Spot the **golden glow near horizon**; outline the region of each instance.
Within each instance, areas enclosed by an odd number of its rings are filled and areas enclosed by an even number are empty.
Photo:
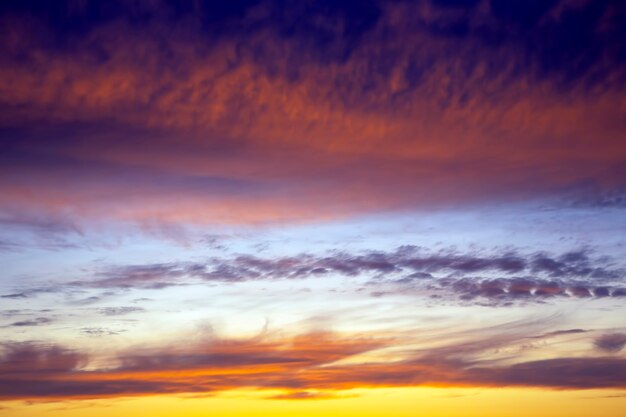
[[[163,417],[177,416],[198,417],[210,415],[221,416],[311,416],[381,417],[391,415],[401,417],[450,417],[473,416],[496,417],[523,417],[530,414],[542,417],[587,417],[591,415],[615,415],[626,406],[626,398],[621,391],[603,390],[571,391],[557,391],[529,389],[439,388],[411,388],[360,389],[331,393],[332,399],[266,399],[282,392],[235,391],[196,397],[157,396],[78,401],[66,401],[59,403],[35,403],[25,408],[18,402],[7,403],[3,412],[14,417],[32,417],[44,414],[53,417],[76,417],[88,415],[95,417],[115,415],[122,417],[140,415]]]

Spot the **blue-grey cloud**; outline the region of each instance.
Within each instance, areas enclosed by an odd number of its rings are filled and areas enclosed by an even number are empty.
[[[413,246],[400,246],[394,251],[368,251],[360,253],[337,251],[315,255],[306,253],[288,257],[265,258],[249,255],[211,258],[201,262],[175,262],[140,265],[124,265],[104,267],[85,279],[73,281],[53,287],[33,288],[3,295],[3,297],[18,299],[56,291],[65,292],[82,289],[130,290],[139,288],[157,290],[177,285],[200,284],[206,282],[234,283],[259,280],[287,280],[320,279],[330,276],[369,280],[370,286],[394,286],[391,292],[419,290],[431,290],[468,301],[484,299],[499,301],[532,300],[547,300],[554,297],[595,298],[626,296],[624,267],[612,259],[594,256],[592,252],[582,249],[557,255],[544,252],[525,254],[513,251],[502,253],[461,253],[451,250],[432,252]],[[382,295],[388,291],[377,291]]]
[[[621,351],[626,345],[626,334],[618,333],[612,333],[603,335],[594,340],[594,344],[596,348],[602,351],[610,353],[615,353]]]

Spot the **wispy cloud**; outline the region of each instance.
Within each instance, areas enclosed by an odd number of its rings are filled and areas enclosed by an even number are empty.
[[[134,306],[124,306],[122,307],[108,307],[102,308],[98,311],[103,315],[106,316],[117,316],[146,311],[143,308]]]
[[[46,325],[54,321],[53,319],[46,317],[36,317],[38,318],[27,320],[17,321],[10,324],[9,326],[14,327],[32,327],[37,326]]]
[[[370,355],[396,345],[398,340],[372,337],[346,337],[325,333],[308,334],[285,340],[258,339],[238,340],[214,339],[199,345],[180,346],[120,353],[108,361],[112,363],[103,369],[89,370],[90,356],[55,346],[30,344],[5,344],[0,368],[2,377],[0,396],[5,399],[31,398],[66,399],[173,393],[212,392],[245,387],[286,390],[285,395],[277,398],[304,399],[322,398],[333,391],[363,387],[406,386],[520,386],[562,389],[626,388],[626,360],[618,357],[565,357],[509,363],[506,359],[480,359],[483,353],[523,341],[527,337],[505,333],[491,339],[479,339],[423,350],[409,351],[399,358],[375,359]]]

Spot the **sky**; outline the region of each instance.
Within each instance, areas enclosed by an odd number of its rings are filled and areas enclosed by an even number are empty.
[[[16,417],[127,416],[494,416],[621,416],[626,408],[626,3],[619,0],[279,0],[187,1],[3,0],[0,7],[0,415]]]

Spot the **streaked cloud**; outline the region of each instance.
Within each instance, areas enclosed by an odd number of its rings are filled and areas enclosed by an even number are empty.
[[[368,355],[389,347],[392,340],[365,336],[349,338],[331,334],[316,333],[283,340],[250,339],[246,340],[212,340],[201,345],[172,347],[134,353],[122,352],[104,369],[90,369],[89,356],[56,346],[29,344],[5,344],[2,364],[3,388],[1,395],[5,398],[31,398],[64,399],[172,393],[212,392],[238,388],[281,389],[286,391],[285,398],[314,399],[334,391],[360,387],[419,386],[521,386],[560,389],[625,388],[626,360],[616,357],[577,357],[555,358],[509,363],[505,360],[480,360],[480,354],[521,341],[524,337],[507,335],[408,353],[408,357],[384,360],[368,359]],[[311,390],[319,390],[322,394],[309,394]]]

